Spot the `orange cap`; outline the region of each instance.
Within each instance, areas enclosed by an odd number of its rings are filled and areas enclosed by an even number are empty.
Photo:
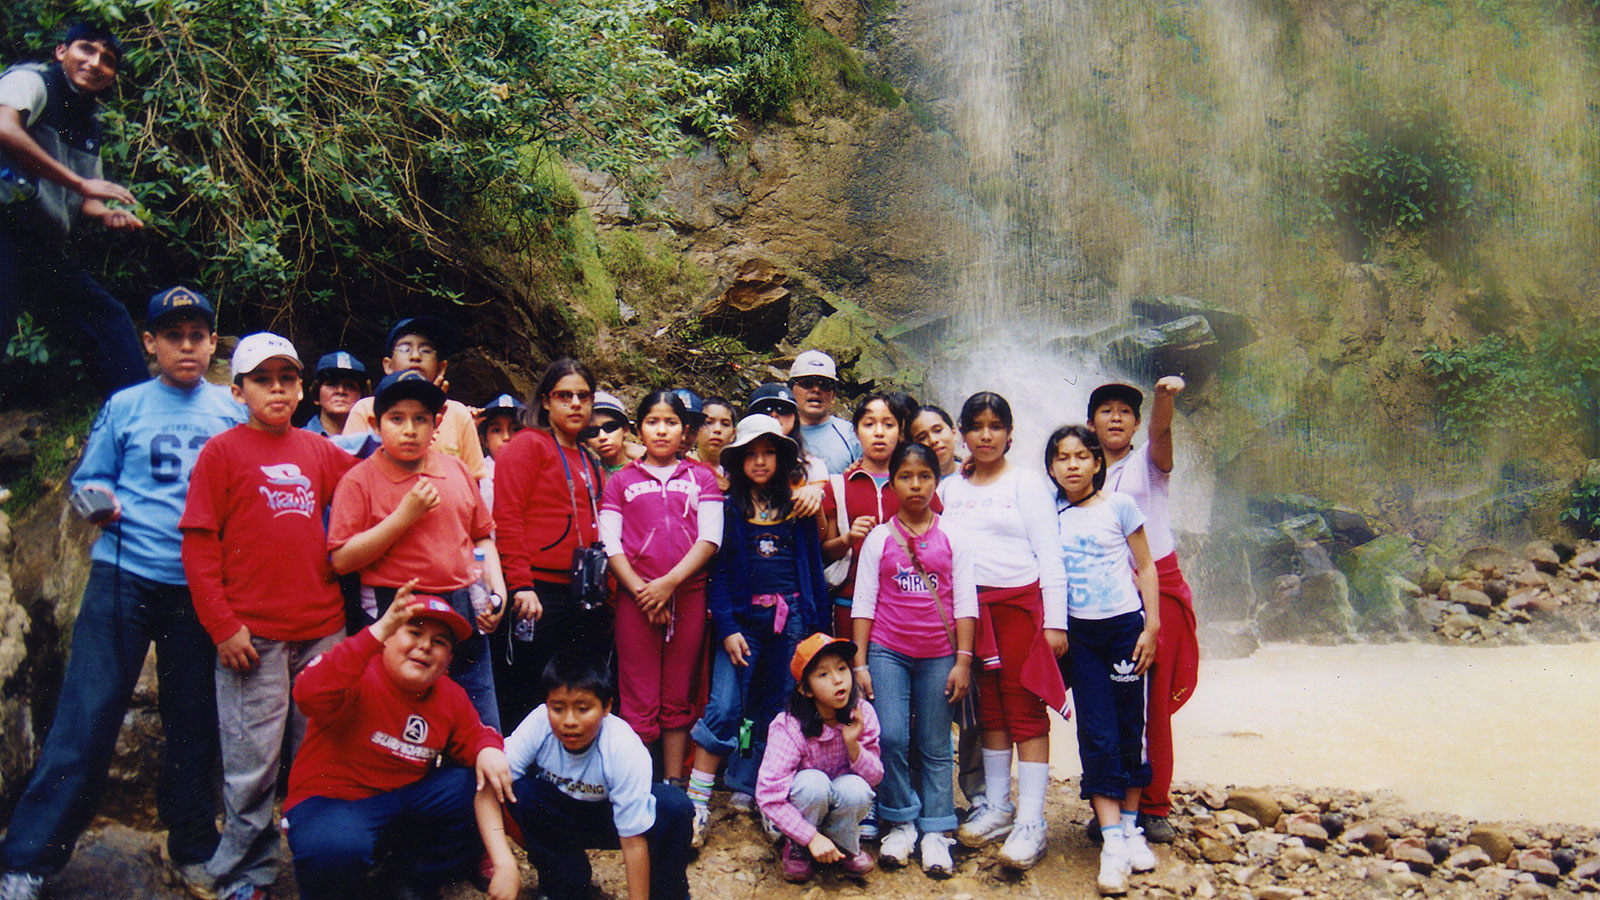
[[[838,644],[848,649],[847,658],[853,659],[857,651],[856,645],[851,641],[841,638],[837,638],[822,632],[817,632],[804,639],[798,644],[791,660],[790,670],[797,683],[801,680],[806,669],[814,658],[825,649]]]

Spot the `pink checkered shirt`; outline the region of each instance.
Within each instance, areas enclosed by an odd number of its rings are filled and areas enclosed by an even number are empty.
[[[808,844],[817,831],[790,801],[789,795],[796,773],[815,768],[832,779],[847,773],[857,774],[873,787],[880,783],[883,773],[879,744],[880,728],[877,716],[871,704],[863,698],[857,701],[856,714],[862,717],[863,728],[859,739],[860,753],[852,764],[838,727],[825,725],[821,736],[813,739],[804,737],[799,721],[786,712],[780,713],[770,724],[766,747],[757,782],[756,799],[761,810],[774,827],[802,847]]]

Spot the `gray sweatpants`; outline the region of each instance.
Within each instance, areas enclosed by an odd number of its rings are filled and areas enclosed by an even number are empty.
[[[223,792],[225,818],[221,840],[206,867],[223,894],[242,881],[267,890],[278,878],[279,862],[277,856],[278,833],[273,820],[277,778],[285,753],[291,762],[307,727],[305,718],[294,705],[291,695],[294,677],[313,659],[337,645],[344,636],[342,630],[316,640],[283,642],[252,636],[259,662],[253,670],[238,672],[216,664],[216,693],[224,779]]]

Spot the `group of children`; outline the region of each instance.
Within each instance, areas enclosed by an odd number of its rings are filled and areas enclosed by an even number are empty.
[[[846,421],[831,414],[839,379],[832,359],[813,350],[796,357],[789,382],[759,385],[739,420],[732,402],[683,390],[649,392],[630,411],[575,360],[553,362],[526,407],[506,394],[475,410],[444,397],[446,359],[459,342],[447,322],[424,316],[394,326],[372,396],[361,363],[344,351],[324,355],[310,379],[316,411],[303,429],[291,424],[302,397],[302,364],[292,343],[268,332],[243,337],[233,355],[232,401],[201,378],[215,346],[211,305],[196,291],[175,287],[152,298],[145,339],[160,374],[114,397],[97,423],[74,486],[109,496],[58,714],[0,851],[0,898],[36,896],[44,875],[59,870],[92,811],[143,653],[156,639],[167,752],[160,800],[173,868],[197,897],[266,898],[277,878],[276,784],[281,760],[292,759],[283,813],[302,897],[350,897],[364,890],[431,892],[466,872],[500,900],[521,889],[509,842],[521,843],[552,900],[588,896],[587,846],[621,848],[631,897],[687,898],[686,866],[712,826],[710,795],[719,775],[734,808],[755,809],[777,839],[784,877],[802,882],[822,863],[859,875],[918,857],[930,876],[952,874],[951,846],[999,844],[1003,864],[1028,869],[1045,853],[1049,709],[1076,716],[1087,797],[1102,846],[1100,891],[1123,893],[1128,873],[1155,867],[1146,838],[1170,840],[1164,787],[1171,774],[1169,715],[1194,687],[1193,614],[1165,520],[1172,403],[1182,379],[1159,381],[1147,444],[1133,448],[1143,396],[1130,385],[1104,385],[1089,400],[1090,425],[1061,428],[1048,442],[1042,473],[1010,463],[1011,407],[991,391],[972,395],[956,417],[897,393],[869,394]],[[191,783],[219,754],[224,777],[221,837],[208,793]],[[953,726],[959,726],[965,818],[955,812]]]

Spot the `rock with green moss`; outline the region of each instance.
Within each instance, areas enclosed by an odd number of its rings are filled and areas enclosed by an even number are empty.
[[[816,349],[825,352],[834,358],[839,367],[841,380],[854,384],[913,389],[920,387],[925,379],[924,370],[915,364],[910,356],[882,337],[875,321],[868,315],[830,295],[823,300],[845,307],[819,321],[802,343],[801,350]]]

